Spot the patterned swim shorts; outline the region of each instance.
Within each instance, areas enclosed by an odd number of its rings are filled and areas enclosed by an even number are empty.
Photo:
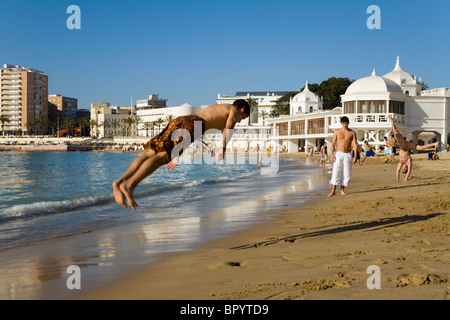
[[[176,157],[181,155],[185,149],[194,141],[194,137],[197,138],[202,138],[205,131],[205,120],[197,115],[190,115],[186,116],[181,116],[174,119],[156,136],[146,143],[143,146],[146,151],[153,150],[157,153],[166,151],[169,156],[169,161]],[[173,153],[173,149],[182,142],[184,143],[178,147],[174,155]]]

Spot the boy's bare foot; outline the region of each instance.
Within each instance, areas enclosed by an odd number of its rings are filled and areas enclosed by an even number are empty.
[[[113,188],[115,201],[120,205],[124,207],[128,207],[127,206],[125,202],[124,195],[121,190],[120,190],[118,181],[114,181],[112,185]]]
[[[345,190],[341,190],[341,195],[345,195],[347,194],[343,191]]]
[[[332,193],[331,191],[329,195],[328,193],[328,197],[330,197],[336,194],[335,193],[333,190]]]
[[[133,196],[133,192],[129,190],[129,188],[124,184],[126,183],[121,183],[119,186],[120,189],[127,199],[128,203],[132,209],[136,210],[138,207],[137,203],[134,201]]]

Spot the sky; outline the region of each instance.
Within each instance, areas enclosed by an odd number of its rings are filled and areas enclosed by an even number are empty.
[[[49,76],[49,94],[57,94],[78,99],[78,109],[89,109],[91,103],[108,102],[114,105],[126,105],[154,94],[168,101],[167,106],[176,106],[187,103],[198,107],[215,103],[218,95],[233,95],[238,91],[299,91],[306,82],[319,83],[331,77],[347,77],[354,80],[371,75],[373,69],[381,76],[393,70],[398,55],[403,70],[421,78],[431,88],[450,87],[450,0],[348,0],[333,1],[273,0],[108,0],[0,0],[0,65],[6,64],[21,65],[42,71]],[[80,29],[69,29],[66,22],[74,16],[66,10],[73,4],[80,8]],[[371,4],[379,7],[379,20],[372,20],[374,11],[366,12]],[[379,22],[380,29],[368,29],[367,20]]]

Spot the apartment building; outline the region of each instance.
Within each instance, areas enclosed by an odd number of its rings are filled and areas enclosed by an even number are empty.
[[[65,119],[70,119],[75,120],[77,117],[77,110],[78,100],[74,98],[66,97],[59,94],[51,94],[48,96],[49,108],[51,108],[59,110],[60,120],[61,121]],[[56,121],[56,118],[51,120]],[[49,117],[50,119],[50,114]]]
[[[48,115],[48,76],[41,71],[21,66],[5,64],[0,70],[0,82],[1,86],[0,105],[0,115],[8,117],[9,122],[4,123],[5,132],[8,134],[16,134],[43,133],[47,131],[47,123],[39,120],[42,114],[46,119]]]

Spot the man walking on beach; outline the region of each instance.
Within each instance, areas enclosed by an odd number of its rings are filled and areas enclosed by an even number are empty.
[[[421,151],[425,150],[428,148],[434,147],[434,151],[438,153],[439,144],[441,143],[437,142],[421,146],[412,142],[407,142],[403,135],[399,133],[394,121],[391,115],[388,116],[392,123],[392,129],[396,139],[399,145],[399,158],[400,160],[397,167],[396,173],[397,181],[401,180],[400,179],[400,171],[406,174],[404,181],[408,180],[411,174],[412,164],[412,159],[409,153],[414,150]]]
[[[348,128],[349,124],[349,117],[343,116],[340,121],[342,128],[335,131],[333,135],[331,146],[331,162],[334,163],[332,177],[330,182],[332,185],[332,190],[328,196],[332,196],[335,195],[337,185],[341,185],[341,194],[346,195],[344,188],[350,184],[350,178],[353,165],[356,160],[356,155],[354,158],[351,152],[353,150],[355,156],[358,151],[356,133],[352,130]],[[334,153],[337,148],[336,155]]]
[[[327,149],[327,142],[324,142],[320,149],[321,158],[320,162],[320,166],[322,166],[322,162],[324,162],[326,166],[328,158]]]
[[[199,138],[209,129],[214,129],[223,130],[222,147],[216,154],[216,161],[221,161],[224,157],[226,146],[233,134],[232,130],[236,124],[250,115],[250,106],[245,100],[240,99],[231,104],[219,104],[211,105],[202,110],[196,115],[182,116],[176,118],[170,122],[164,130],[145,144],[144,148],[146,152],[135,159],[122,177],[113,183],[113,188],[115,200],[121,206],[126,207],[125,198],[132,209],[137,209],[137,205],[133,198],[133,192],[139,183],[162,165],[167,164],[167,170],[171,171],[177,166],[179,157],[183,152],[194,140],[194,133],[201,134]]]

